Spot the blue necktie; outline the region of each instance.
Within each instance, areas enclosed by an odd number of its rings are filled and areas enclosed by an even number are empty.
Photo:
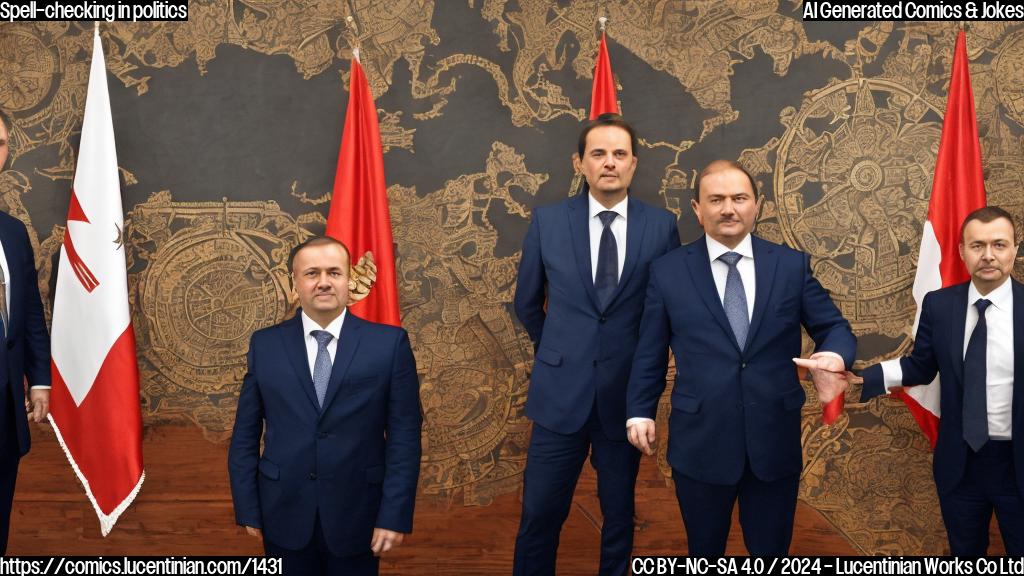
[[[726,252],[718,258],[729,266],[725,289],[723,304],[726,314],[737,342],[741,351],[745,346],[749,325],[748,309],[743,281],[736,265],[743,256],[735,252]]]
[[[322,408],[323,406],[332,370],[332,361],[327,346],[334,337],[330,332],[319,330],[310,332],[316,340],[318,345],[317,353],[314,364],[313,378],[314,386],[319,406]]]
[[[985,312],[992,302],[986,299],[979,299],[974,305],[978,311],[978,321],[970,337],[964,359],[963,431],[964,439],[975,452],[981,449],[988,440],[987,389],[987,369],[986,365],[987,339],[987,325]]]
[[[599,242],[597,265],[595,277],[595,287],[602,309],[606,306],[617,286],[618,280],[618,252],[616,240],[612,231],[610,225],[617,215],[615,211],[603,211],[598,214],[603,226],[603,230]]]

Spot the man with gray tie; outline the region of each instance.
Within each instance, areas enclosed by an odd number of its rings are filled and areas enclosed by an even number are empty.
[[[628,439],[647,454],[653,454],[657,405],[664,388],[669,344],[675,356],[677,373],[672,395],[668,456],[692,556],[719,556],[724,553],[736,501],[745,543],[750,555],[787,555],[792,533],[802,461],[800,424],[805,395],[792,360],[801,354],[801,324],[818,347],[811,372],[822,402],[828,402],[846,388],[845,378],[835,373],[852,364],[857,343],[849,325],[811,272],[809,255],[752,235],[761,202],[752,176],[737,162],[716,159],[701,171],[692,207],[706,235],[652,262],[639,340],[628,387]]]
[[[889,387],[931,384],[938,374],[940,378],[940,422],[933,460],[934,477],[952,556],[982,556],[988,552],[990,521],[994,510],[1008,555],[1024,556],[1024,448],[1022,422],[1024,393],[1016,393],[1016,375],[1024,375],[1024,285],[1010,277],[1017,253],[1013,217],[1000,207],[988,206],[970,213],[962,223],[959,250],[971,281],[929,292],[922,301],[920,318],[911,355],[867,368],[863,373],[862,401],[885,393]]]
[[[341,242],[329,237],[315,237],[294,248],[289,259],[294,288],[302,307],[292,319],[253,333],[248,354],[248,369],[241,388],[228,460],[236,521],[254,536],[262,536],[267,555],[283,557],[285,574],[377,575],[379,555],[402,543],[405,534],[411,532],[420,458],[421,414],[416,366],[406,331],[400,328],[366,321],[348,313],[350,252]]]

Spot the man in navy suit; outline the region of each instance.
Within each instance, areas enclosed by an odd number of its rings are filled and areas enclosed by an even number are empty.
[[[627,433],[632,444],[651,455],[656,437],[654,420],[660,395],[664,391],[669,344],[675,356],[677,373],[672,398],[668,454],[691,555],[715,556],[724,554],[734,505],[738,498],[745,546],[752,555],[783,555],[788,554],[802,463],[800,424],[805,395],[791,359],[801,354],[801,324],[818,346],[812,375],[824,403],[845,389],[845,380],[834,372],[852,364],[857,343],[849,325],[811,272],[808,255],[751,235],[760,205],[753,177],[738,163],[718,159],[700,172],[696,195],[691,204],[706,235],[652,262],[637,351],[629,382]]]
[[[403,534],[411,532],[420,459],[421,413],[416,365],[405,330],[366,321],[346,312],[349,296],[349,251],[334,238],[317,237],[295,247],[289,260],[301,309],[291,320],[253,333],[229,453],[229,466],[236,521],[254,535],[262,535],[267,555],[284,557],[285,572],[299,574],[377,574],[378,556],[402,542]],[[265,447],[260,455],[261,436]]]
[[[589,191],[553,205],[536,208],[524,242],[515,297],[515,309],[537,350],[525,409],[533,424],[524,478],[523,507],[515,549],[514,574],[554,574],[559,534],[569,511],[575,486],[589,450],[596,473],[602,516],[600,574],[626,574],[633,543],[634,490],[640,455],[626,440],[623,425],[625,417],[625,388],[636,343],[649,262],[679,245],[675,215],[637,200],[627,193],[637,163],[635,130],[618,115],[606,114],[587,124],[580,134],[574,168],[585,176]]]
[[[1024,394],[1015,393],[1016,375],[1024,375],[1024,285],[1010,278],[1017,252],[1014,223],[1009,212],[991,205],[968,214],[961,228],[960,255],[971,277],[970,281],[933,291],[924,296],[912,354],[905,358],[884,362],[864,370],[862,401],[884,393],[888,387],[931,384],[936,375],[940,375],[940,421],[933,461],[935,482],[952,555],[979,556],[987,554],[990,522],[994,508],[1007,553],[1012,556],[1024,555],[1024,419]]]
[[[0,270],[3,274],[0,284],[0,333],[7,344],[0,347],[0,361],[4,392],[0,394],[0,425],[4,439],[0,444],[0,555],[6,555],[10,516],[20,458],[30,450],[30,436],[26,407],[35,423],[42,422],[48,413],[51,377],[50,368],[50,344],[39,291],[33,251],[24,224],[16,218],[0,211]],[[0,170],[4,169],[9,153],[9,122],[7,117],[0,111]],[[26,378],[30,388],[26,404]]]

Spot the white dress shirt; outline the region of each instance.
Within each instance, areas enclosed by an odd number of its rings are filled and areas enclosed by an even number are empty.
[[[987,337],[986,352],[986,395],[989,437],[996,440],[1008,440],[1012,438],[1012,404],[1014,373],[1014,346],[1012,282],[1008,279],[1000,286],[982,297],[972,281],[968,289],[965,329],[963,337],[963,356],[965,356],[971,335],[978,322],[978,311],[974,304],[978,299],[985,298],[993,303],[986,310]],[[885,389],[903,385],[902,368],[898,360],[882,362]]]
[[[312,334],[313,331],[324,330],[332,334],[333,338],[329,342],[326,347],[333,365],[340,336],[341,329],[345,318],[347,314],[347,308],[340,315],[326,327],[322,327],[303,312],[301,314],[302,322],[310,374],[312,376],[314,372],[315,362],[319,347],[316,339]]]
[[[750,234],[747,234],[736,247],[731,249],[705,234],[712,273],[719,297],[724,306],[724,299],[729,265],[718,258],[722,255],[729,252],[735,252],[741,255],[741,259],[737,263],[737,268],[743,284],[747,305],[748,321],[752,319],[756,290],[755,267]]]
[[[606,208],[597,201],[592,195],[588,193],[589,219],[589,234],[592,271],[592,279],[596,280],[599,246],[604,227],[598,215],[604,211],[609,210],[618,213],[609,226],[616,242],[618,256],[617,277],[620,278],[626,253],[628,196],[611,208]]]

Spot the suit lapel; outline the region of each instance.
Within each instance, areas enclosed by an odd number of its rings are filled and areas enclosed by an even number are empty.
[[[321,414],[325,413],[338,393],[343,379],[356,353],[359,343],[359,330],[364,321],[347,311],[343,324],[336,350],[330,378]]]
[[[1024,286],[1011,278],[1014,310],[1013,315],[1014,363],[1014,374],[1012,398],[1011,429],[1013,436],[1019,438],[1018,434],[1024,414],[1022,410],[1024,405],[1024,392],[1017,390],[1016,381],[1024,377],[1024,331],[1018,332],[1017,326],[1024,327]]]
[[[7,263],[8,276],[5,280],[10,287],[10,301],[19,302],[18,297],[22,279],[20,270],[15,265],[20,259],[20,254],[16,254],[16,247],[20,244],[15,240],[13,227],[6,225],[0,225],[0,243],[3,247],[5,259]],[[10,325],[6,327],[8,340],[17,338],[16,329],[18,325],[17,318],[23,311],[23,306],[12,306],[12,302],[8,301],[7,305],[9,313],[8,321]]]
[[[690,273],[693,284],[704,303],[724,332],[729,342],[739,351],[735,336],[729,323],[716,287],[710,264],[707,248],[706,236],[687,246],[687,269]]]
[[[952,361],[957,378],[955,384],[958,389],[957,397],[962,398],[963,375],[964,347],[967,307],[967,298],[969,282],[960,285],[954,294],[953,305],[950,339],[950,351],[953,356]]]
[[[748,333],[745,349],[749,349],[763,320],[769,302],[771,298],[777,266],[778,255],[772,245],[756,237],[751,236],[755,270],[755,297],[754,308]]]
[[[297,375],[300,386],[314,407],[319,409],[318,403],[309,367],[308,359],[305,342],[306,335],[304,333],[300,310],[292,319],[282,324],[280,332],[284,350]]]
[[[575,257],[582,284],[595,309],[600,309],[599,302],[593,282],[588,215],[588,202],[589,194],[579,194],[571,199],[568,203],[568,210],[570,233]]]
[[[645,211],[642,204],[629,197],[627,204],[627,228],[626,251],[625,259],[616,289],[608,301],[609,307],[616,299],[634,271],[640,255],[647,223]]]

